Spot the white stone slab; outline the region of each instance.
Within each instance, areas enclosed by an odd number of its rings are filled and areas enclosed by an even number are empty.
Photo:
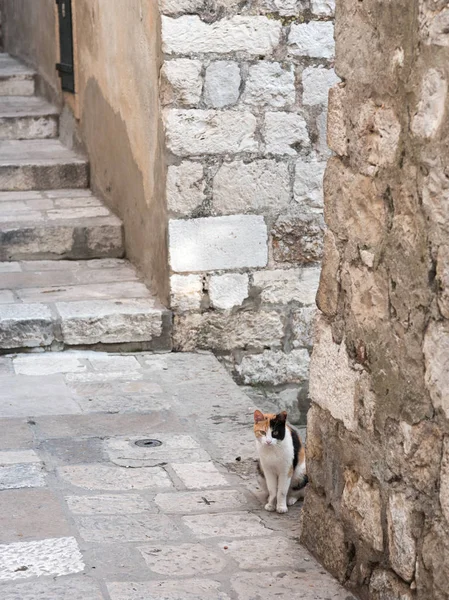
[[[218,470],[212,462],[196,462],[194,463],[181,463],[171,464],[171,466],[177,475],[183,482],[187,488],[194,489],[204,489],[229,485],[226,479]]]

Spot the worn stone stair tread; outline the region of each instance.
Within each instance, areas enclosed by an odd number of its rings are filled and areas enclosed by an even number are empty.
[[[108,257],[121,257],[124,253],[123,228],[121,220],[116,216],[97,198],[87,190],[78,196],[72,189],[59,194],[55,191],[41,192],[0,192],[0,260],[20,260],[59,259],[63,258],[80,259]]]
[[[0,166],[44,165],[65,164],[87,164],[87,159],[64,146],[59,140],[6,140],[0,142]]]
[[[57,116],[59,113],[56,107],[41,97],[33,96],[29,97],[25,96],[4,96],[0,98],[0,119],[6,117],[10,118],[14,117],[41,116]]]
[[[0,140],[0,190],[9,191],[42,190],[48,189],[77,188],[87,188],[89,183],[89,167],[86,158],[67,148],[58,139],[32,139],[30,140]]]
[[[20,95],[21,96],[33,96],[35,89],[35,71],[7,54],[3,53],[0,56],[0,96]]]
[[[170,314],[152,295],[142,282],[133,266],[125,259],[105,259],[89,261],[44,261],[0,262],[0,350],[27,348],[37,348],[50,349],[55,347],[78,346],[108,347],[115,348],[130,344],[133,348],[147,349],[170,350],[169,330]]]

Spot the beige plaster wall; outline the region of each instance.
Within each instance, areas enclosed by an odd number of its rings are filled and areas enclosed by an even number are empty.
[[[159,115],[158,82],[160,63],[160,20],[157,3],[149,0],[74,0],[73,5],[75,28],[77,80],[77,111],[80,118],[80,134],[91,162],[91,185],[124,221],[128,256],[141,270],[154,291],[163,302],[167,300],[168,290],[165,197],[165,173],[163,161],[163,137]]]

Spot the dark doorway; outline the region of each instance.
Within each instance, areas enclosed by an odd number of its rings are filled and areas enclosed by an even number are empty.
[[[73,54],[73,37],[72,14],[72,9],[71,0],[55,0],[58,7],[59,33],[60,49],[60,61],[56,66],[62,81],[62,90],[75,93],[74,63]]]

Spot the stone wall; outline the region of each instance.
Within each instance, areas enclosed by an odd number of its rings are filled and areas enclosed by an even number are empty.
[[[449,596],[449,126],[448,113],[449,46],[447,1],[434,0],[338,0],[336,11],[336,71],[343,81],[330,92],[328,140],[336,155],[329,160],[325,176],[325,217],[327,225],[323,268],[318,295],[319,314],[309,383],[313,402],[308,421],[308,470],[311,485],[304,506],[302,539],[332,573],[367,599],[380,600],[447,600]]]
[[[211,349],[220,357],[240,383],[275,392],[280,405],[293,408],[291,417],[299,421],[298,400],[307,405],[307,381],[311,341],[310,330],[319,276],[323,230],[322,201],[322,179],[328,151],[325,136],[327,91],[337,80],[333,70],[333,0],[215,0],[159,0],[162,17],[162,43],[165,60],[161,73],[161,89],[169,163],[167,189],[170,226],[171,307],[174,311],[174,346],[176,350]]]

